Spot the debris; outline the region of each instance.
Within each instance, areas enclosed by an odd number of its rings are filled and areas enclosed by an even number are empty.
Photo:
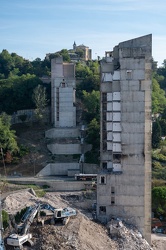
[[[117,234],[113,237],[109,228],[110,224],[108,224],[108,229],[102,225],[92,218],[93,207],[92,204],[96,201],[96,197],[92,194],[90,199],[82,192],[49,192],[45,194],[45,197],[39,198],[33,195],[26,190],[22,191],[19,191],[9,195],[3,200],[2,204],[3,208],[10,214],[15,214],[23,208],[39,203],[51,205],[49,209],[63,207],[72,207],[77,209],[77,215],[66,225],[62,225],[62,223],[50,223],[52,216],[48,221],[44,220],[44,225],[35,222],[30,225],[30,232],[32,235],[32,240],[34,244],[31,248],[33,250],[43,250],[47,249],[58,250],[108,250],[112,249],[115,250],[148,250],[152,249],[141,235],[139,231],[135,229],[132,225],[126,225],[121,217],[117,220],[114,220],[113,226],[117,227]],[[165,250],[165,241],[162,242],[160,236],[160,240],[153,241],[154,250]],[[6,233],[5,237],[9,235],[9,232],[4,232]],[[50,209],[50,214],[52,213]]]

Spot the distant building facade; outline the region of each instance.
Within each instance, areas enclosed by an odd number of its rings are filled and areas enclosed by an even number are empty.
[[[151,242],[151,91],[152,43],[152,36],[148,35],[120,43],[113,50],[106,52],[106,56],[101,62],[101,83],[100,87],[101,99],[101,124],[100,139],[101,143],[100,150],[100,155],[102,172],[98,175],[97,190],[97,216],[99,220],[106,223],[114,217],[124,218],[129,223],[134,224],[140,231],[149,243]]]

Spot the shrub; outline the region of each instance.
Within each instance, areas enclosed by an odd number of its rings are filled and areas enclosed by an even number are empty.
[[[163,146],[161,149],[160,153],[165,156],[166,156],[166,146]]]
[[[15,214],[15,219],[16,223],[19,223],[20,222],[22,217],[25,213],[27,209],[27,208],[28,207],[24,208],[19,212],[17,212],[16,216]]]
[[[8,213],[4,210],[2,210],[2,220],[4,229],[6,229],[8,227],[9,223],[9,217]]]

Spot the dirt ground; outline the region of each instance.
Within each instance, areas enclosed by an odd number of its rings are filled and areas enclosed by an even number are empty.
[[[152,244],[153,250],[166,250],[166,235],[160,234],[152,234],[152,239],[151,237],[152,241]]]

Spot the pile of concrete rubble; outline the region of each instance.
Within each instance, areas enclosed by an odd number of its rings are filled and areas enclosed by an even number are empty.
[[[3,207],[8,213],[13,214],[25,207],[34,204],[39,201],[46,202],[55,207],[65,207],[69,206],[77,209],[77,216],[70,220],[68,224],[64,226],[63,224],[55,225],[45,224],[44,226],[33,223],[30,228],[31,234],[32,232],[34,245],[31,249],[40,250],[50,249],[67,250],[73,249],[78,250],[126,250],[151,250],[152,248],[142,236],[138,230],[131,225],[126,224],[122,219],[115,219],[110,221],[106,227],[97,222],[93,221],[92,216],[89,215],[89,200],[80,192],[73,195],[73,193],[62,193],[54,192],[46,193],[45,197],[41,198],[37,198],[33,193],[27,190],[13,193],[4,198],[2,203]],[[76,200],[76,195],[80,198]],[[160,247],[155,249],[161,249]]]
[[[120,250],[124,249],[131,250],[138,250],[136,249],[143,250],[150,250],[152,249],[145,239],[144,239],[139,231],[132,225],[128,225],[124,222],[121,220],[117,218],[118,219],[113,219],[108,223],[108,227],[110,235],[113,240],[117,241],[119,249]]]

